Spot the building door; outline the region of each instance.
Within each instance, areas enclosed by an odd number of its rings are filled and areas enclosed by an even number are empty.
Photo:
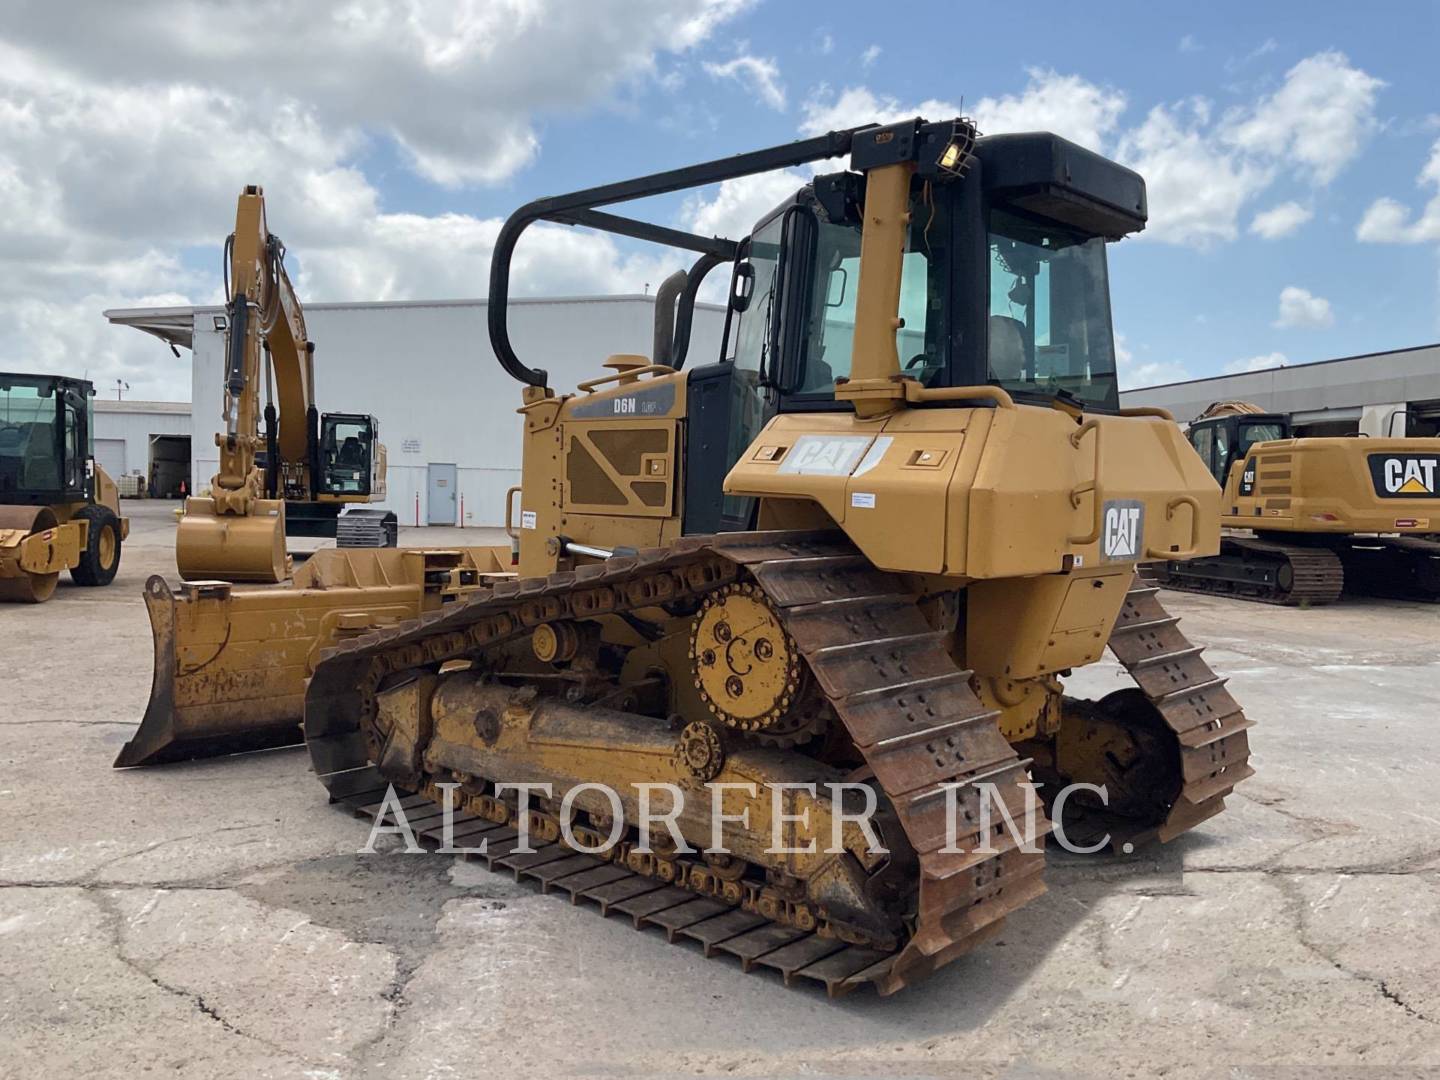
[[[457,521],[457,468],[456,464],[429,463],[427,467],[428,487],[427,503],[428,509],[427,524],[432,525],[455,525]]]
[[[114,480],[125,474],[127,465],[126,456],[126,441],[122,439],[104,439],[96,438],[94,442],[95,461]]]

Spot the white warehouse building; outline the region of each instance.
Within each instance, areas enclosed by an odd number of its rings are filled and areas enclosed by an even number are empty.
[[[133,400],[108,400],[97,396],[94,402],[95,421],[92,435],[96,460],[117,483],[123,478],[142,477],[144,488],[153,494],[170,495],[178,493],[180,480],[184,479],[189,487],[188,469],[191,452],[191,408],[188,403]]]
[[[505,491],[520,482],[521,451],[520,386],[501,369],[489,345],[486,300],[310,304],[305,307],[306,330],[315,344],[316,406],[323,412],[349,412],[375,415],[388,458],[386,499],[378,505],[396,512],[402,525],[425,524],[502,525]],[[578,382],[609,373],[600,365],[613,353],[652,353],[654,297],[630,295],[510,301],[510,336],[521,361],[547,370],[556,393],[573,392]],[[224,354],[223,309],[218,306],[110,310],[104,314],[114,324],[133,327],[192,351],[192,407],[191,474],[197,489],[206,486],[219,464],[213,434],[221,425]],[[720,357],[724,308],[697,303],[687,366],[711,363]]]

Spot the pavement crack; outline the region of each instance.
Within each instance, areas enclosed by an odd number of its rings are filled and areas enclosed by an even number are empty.
[[[1347,966],[1337,955],[1322,947],[1311,938],[1305,916],[1307,902],[1294,883],[1281,878],[1277,884],[1285,904],[1290,908],[1296,930],[1296,938],[1303,947],[1348,977],[1373,988],[1380,997],[1390,1002],[1411,1018],[1431,1025],[1440,1025],[1440,1021],[1418,1010],[1391,988],[1387,980]]]
[[[299,1062],[313,1064],[308,1058],[261,1036],[241,1028],[226,1018],[201,994],[167,982],[128,953],[124,946],[123,916],[112,896],[96,891],[94,901],[101,912],[103,925],[111,938],[114,954],[120,962],[165,993],[189,1002],[201,1014],[216,1023],[228,1033],[259,1044],[276,1053]]]
[[[1314,830],[1320,835],[1316,838],[1353,834],[1360,831],[1360,827],[1351,823],[1334,821],[1315,814],[1308,814],[1285,806],[1285,798],[1281,796],[1272,796],[1237,788],[1231,794]]]
[[[1391,989],[1385,979],[1376,980],[1379,991],[1383,997],[1397,1005],[1411,1016],[1429,1023],[1435,1024],[1440,1022],[1410,1005],[1405,999]]]

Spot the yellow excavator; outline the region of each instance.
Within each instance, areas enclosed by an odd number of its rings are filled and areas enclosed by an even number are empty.
[[[504,371],[520,381],[524,444],[516,577],[498,577],[414,619],[334,637],[318,655],[302,701],[306,743],[333,802],[382,819],[400,806],[417,832],[476,850],[475,857],[755,968],[822,984],[834,996],[868,984],[891,994],[993,937],[1005,916],[1042,893],[1043,849],[999,823],[1035,809],[1036,827],[1094,847],[1170,839],[1216,814],[1248,766],[1247,717],[1134,569],[1141,560],[1211,555],[1218,549],[1219,490],[1166,412],[1118,407],[1105,246],[1145,227],[1145,186],[1139,175],[1048,133],[978,137],[967,119],[863,127],[526,204],[501,228],[491,266],[490,343]],[[537,220],[584,227],[676,247],[699,257],[660,289],[653,356],[612,355],[605,373],[562,395],[516,354],[507,329],[511,258],[523,231]],[[613,213],[616,204],[842,156],[849,167],[818,175],[739,240],[705,237]],[[731,276],[723,355],[686,369],[695,297],[709,271],[723,265]],[[227,690],[264,666],[257,652],[233,657],[212,624],[210,721],[237,724],[254,705],[228,702]],[[1095,702],[1067,697],[1062,679],[1108,647],[1135,682]],[[157,639],[157,679],[185,635],[192,613],[180,610],[168,645]],[[647,790],[669,792],[667,835],[651,830]],[[266,590],[283,611],[316,590]]]
[[[374,416],[345,413],[320,414],[315,404],[314,343],[308,339],[301,307],[284,266],[285,246],[267,227],[263,189],[248,185],[238,198],[235,230],[227,239],[224,260],[227,296],[223,430],[216,437],[220,462],[208,495],[187,498],[176,538],[177,560],[183,578],[278,583],[291,575],[286,536],[334,536],[341,547],[395,547],[398,523],[395,513],[357,506],[384,498],[386,457]],[[268,400],[264,410],[265,432],[260,433],[262,363]]]
[[[62,571],[68,569],[75,584],[86,586],[110,585],[118,570],[123,540],[128,536],[129,520],[121,515],[117,486],[93,458],[93,385],[87,380],[47,375],[0,373],[0,601],[39,603],[52,597]]]
[[[1221,521],[1226,530],[1218,555],[1186,561],[1165,560],[1150,568],[1155,578],[1169,588],[1296,606],[1329,604],[1345,591],[1413,600],[1440,600],[1440,505],[1440,438],[1294,437],[1288,415],[1267,412],[1248,402],[1213,403],[1188,426],[1188,439],[1223,489]]]

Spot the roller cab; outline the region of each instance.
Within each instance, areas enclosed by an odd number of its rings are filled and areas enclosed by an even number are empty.
[[[53,596],[62,571],[69,570],[76,585],[109,585],[119,568],[122,541],[128,536],[129,521],[121,516],[116,484],[93,460],[93,385],[87,381],[56,376],[0,373],[0,600],[39,603]]]

